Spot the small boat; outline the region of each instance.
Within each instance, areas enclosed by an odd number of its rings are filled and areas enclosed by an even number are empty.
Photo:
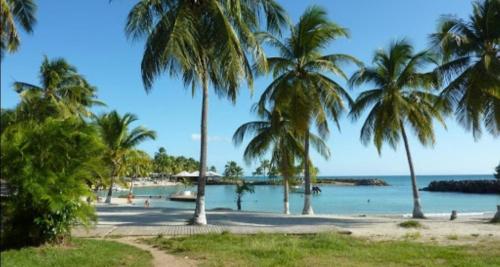
[[[168,198],[172,201],[179,201],[192,202],[196,201],[197,195],[196,197],[196,192],[185,190],[186,191],[182,191],[175,193],[171,194]]]
[[[303,193],[305,192],[305,188],[301,186],[291,186],[290,188],[292,193]]]

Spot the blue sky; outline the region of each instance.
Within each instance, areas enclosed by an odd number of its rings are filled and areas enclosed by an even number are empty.
[[[14,81],[38,83],[38,69],[43,56],[66,58],[73,65],[94,85],[98,87],[99,98],[106,102],[109,109],[116,109],[121,113],[130,112],[138,115],[140,124],[158,131],[157,140],[144,143],[141,148],[152,154],[162,145],[171,154],[198,158],[201,97],[199,93],[192,97],[190,90],[186,90],[178,79],[164,75],[155,83],[151,93],[145,94],[140,75],[140,64],[143,48],[143,42],[131,42],[126,39],[123,30],[127,13],[136,1],[118,0],[110,4],[105,0],[67,1],[56,1],[38,0],[38,22],[32,35],[22,34],[22,44],[18,53],[6,55],[1,66],[1,107],[12,107],[19,101],[11,86]],[[406,37],[420,50],[426,47],[428,34],[435,29],[436,22],[441,14],[455,14],[464,18],[471,12],[471,2],[463,0],[415,0],[411,1],[391,0],[368,1],[364,0],[318,0],[288,1],[280,0],[295,22],[307,6],[315,4],[325,7],[331,19],[342,26],[350,28],[351,38],[336,41],[324,51],[330,53],[349,53],[368,64],[375,49],[385,47],[391,40]],[[451,117],[447,122],[448,130],[436,125],[437,144],[432,148],[423,148],[412,135],[410,142],[417,174],[489,174],[500,160],[500,140],[485,134],[480,140],[474,141],[472,135],[459,127]],[[358,139],[361,121],[354,123],[344,118],[341,122],[341,133],[334,128],[327,141],[333,156],[327,161],[313,153],[313,160],[320,170],[320,175],[387,175],[408,174],[408,167],[402,145],[395,151],[385,146],[382,155],[378,155],[373,145],[363,146]],[[235,160],[245,167],[248,175],[254,167],[245,165],[242,160],[243,147],[235,148],[231,142],[232,135],[238,126],[254,118],[249,109],[271,79],[263,77],[256,80],[252,95],[246,87],[242,87],[236,106],[211,94],[209,102],[209,165],[215,165],[220,171],[227,160]],[[362,88],[350,91],[354,98]],[[275,51],[267,51],[271,55],[275,55]]]

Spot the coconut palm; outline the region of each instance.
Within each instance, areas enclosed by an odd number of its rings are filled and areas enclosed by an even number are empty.
[[[265,90],[260,98],[259,105],[262,109],[266,104],[275,105],[274,109],[290,108],[287,112],[296,128],[304,134],[304,159],[309,159],[310,128],[315,125],[321,137],[325,139],[329,132],[327,118],[332,118],[338,124],[338,118],[344,107],[344,101],[351,102],[350,97],[342,87],[327,75],[332,74],[347,79],[346,75],[340,67],[341,63],[359,63],[354,57],[344,54],[329,54],[325,55],[321,52],[329,43],[339,37],[348,37],[348,30],[339,26],[333,22],[329,21],[325,10],[314,5],[306,10],[296,25],[290,28],[290,36],[282,41],[268,33],[259,34],[261,39],[279,50],[280,57],[269,57],[267,61],[269,66],[268,70],[273,74],[274,79]],[[305,193],[303,214],[313,214],[311,202],[311,189],[309,160],[305,160]],[[265,72],[258,68],[258,72]]]
[[[240,1],[214,0],[201,1],[195,0],[140,0],[131,10],[127,19],[126,32],[133,39],[146,38],[145,49],[141,66],[143,82],[147,91],[151,89],[154,79],[164,72],[174,76],[181,73],[186,87],[191,87],[193,92],[198,85],[202,88],[201,141],[198,189],[195,213],[193,220],[193,224],[206,224],[205,205],[205,178],[207,163],[207,134],[208,94],[210,84],[217,95],[227,97],[234,103],[241,83],[246,80],[250,88],[253,81],[249,60],[246,51],[252,51],[256,61],[260,61],[261,65],[265,65],[263,52],[253,33],[259,28],[261,17],[265,18],[268,30],[279,33],[279,27],[287,22],[286,16],[283,9],[273,0]]]
[[[225,165],[224,176],[224,177],[228,179],[235,180],[240,179],[243,175],[243,169],[234,161],[230,161]]]
[[[244,152],[244,160],[248,163],[255,159],[263,157],[269,152],[271,153],[271,165],[277,165],[283,177],[284,195],[284,213],[289,215],[289,203],[288,198],[289,186],[289,181],[295,173],[294,163],[302,158],[304,154],[303,142],[301,136],[293,125],[288,115],[278,110],[271,111],[265,110],[259,113],[261,120],[248,122],[242,125],[238,128],[233,136],[233,141],[236,145],[240,145],[246,137],[253,136],[247,145]],[[315,135],[310,135],[314,147],[325,157],[329,156],[329,151],[322,139]]]
[[[444,125],[443,112],[445,107],[436,105],[438,97],[427,89],[437,86],[437,77],[432,73],[426,73],[422,71],[433,61],[432,56],[427,51],[414,53],[412,46],[406,40],[402,40],[391,43],[387,50],[377,50],[373,59],[374,66],[362,69],[354,73],[350,80],[351,86],[358,86],[366,83],[374,85],[373,89],[362,92],[357,98],[352,107],[350,114],[354,120],[358,120],[364,110],[370,109],[367,117],[361,129],[361,140],[365,145],[372,139],[380,155],[383,143],[387,142],[395,150],[402,136],[405,148],[410,171],[414,203],[413,218],[424,218],[419,196],[416,178],[412,161],[406,129],[411,128],[423,145],[432,145],[435,141],[433,119],[435,119]]]
[[[131,181],[129,191],[130,194],[132,192],[134,179],[140,177],[146,177],[152,172],[153,168],[153,163],[151,157],[144,151],[136,149],[131,149],[126,153],[123,161],[125,172],[124,174],[128,177],[130,177]]]
[[[20,44],[20,39],[18,29],[19,26],[28,33],[32,33],[36,20],[35,15],[37,7],[33,0],[0,0],[0,21],[1,25],[0,32],[0,58],[1,60],[6,49],[10,53],[16,52]]]
[[[500,133],[500,0],[483,0],[474,2],[472,15],[466,20],[451,16],[444,16],[439,23],[437,32],[431,35],[431,40],[444,59],[444,63],[437,68],[437,72],[443,77],[446,84],[440,96],[455,106],[455,114],[457,119],[466,129],[471,130],[475,138],[480,138],[482,125],[493,135],[497,137]]]
[[[95,105],[105,105],[96,99],[96,93],[97,89],[89,84],[82,75],[78,73],[77,69],[64,59],[60,58],[50,60],[45,56],[41,65],[39,73],[40,81],[40,86],[24,82],[14,82],[14,90],[21,95],[21,108],[28,114],[38,117],[43,117],[57,113],[65,116],[78,115],[82,117],[87,117],[91,115],[90,108]]]
[[[127,113],[122,116],[119,115],[117,111],[112,111],[109,113],[104,114],[95,117],[95,123],[107,148],[107,158],[112,168],[108,194],[105,202],[110,204],[112,195],[112,188],[116,180],[125,170],[124,160],[126,155],[133,149],[143,141],[156,138],[156,133],[141,126],[136,127],[131,130],[129,128],[133,122],[137,121],[137,117],[133,114]]]
[[[238,211],[241,211],[241,204],[243,195],[247,192],[250,193],[254,193],[254,186],[244,181],[239,181],[236,185],[236,190],[235,190],[237,197],[237,207]]]

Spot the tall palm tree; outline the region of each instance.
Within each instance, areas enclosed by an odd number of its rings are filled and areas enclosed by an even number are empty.
[[[79,74],[76,68],[64,59],[60,58],[50,60],[45,56],[40,67],[39,75],[40,79],[40,86],[24,82],[15,82],[14,87],[15,91],[20,94],[22,103],[27,110],[27,113],[33,114],[38,117],[46,115],[55,115],[53,114],[44,114],[56,112],[60,113],[64,116],[71,115],[78,115],[82,117],[87,117],[91,115],[90,108],[95,105],[105,105],[95,98],[97,89],[89,84],[83,76]],[[55,110],[47,109],[47,103],[58,108]]]
[[[295,162],[303,157],[304,153],[303,142],[301,136],[293,125],[288,115],[278,110],[271,111],[265,110],[259,113],[261,120],[248,122],[242,125],[238,128],[233,136],[233,141],[236,145],[240,145],[244,141],[245,137],[252,136],[252,138],[247,145],[244,152],[244,159],[248,164],[254,159],[263,157],[266,153],[271,152],[271,165],[277,165],[283,177],[284,195],[284,214],[290,214],[288,198],[289,188],[289,181],[295,173]],[[315,148],[325,157],[329,157],[329,151],[326,145],[321,138],[315,135],[311,135],[310,137]]]
[[[246,80],[250,88],[253,82],[250,64],[246,52],[251,50],[256,61],[260,61],[261,65],[265,65],[263,51],[253,33],[259,28],[261,17],[265,18],[268,30],[278,32],[281,25],[285,24],[287,20],[284,10],[273,0],[238,1],[228,0],[208,0],[204,1],[192,0],[140,0],[132,9],[129,14],[126,27],[127,36],[135,39],[140,38],[146,38],[145,49],[141,66],[143,82],[147,91],[151,89],[154,79],[164,72],[168,72],[172,76],[182,75],[186,87],[191,87],[193,92],[197,86],[201,86],[202,92],[200,164],[196,207],[192,223],[202,225],[206,224],[205,205],[205,179],[207,163],[207,126],[209,85],[211,85],[217,95],[227,97],[234,103],[241,83]]]
[[[124,161],[127,154],[143,141],[156,138],[156,133],[141,126],[129,130],[130,125],[138,119],[134,114],[127,113],[122,116],[119,115],[117,111],[112,111],[109,113],[104,114],[95,117],[95,123],[107,148],[107,154],[106,156],[110,163],[111,167],[111,176],[109,188],[105,203],[111,203],[112,189],[116,179],[124,172]]]
[[[33,27],[36,23],[35,15],[37,7],[34,0],[0,0],[0,24],[1,22],[0,31],[0,59],[3,59],[3,55],[6,49],[10,53],[16,52],[20,44],[20,39],[16,24],[17,24],[24,30],[29,33],[32,33]]]
[[[500,132],[500,0],[481,0],[473,3],[473,14],[466,20],[451,16],[444,16],[439,23],[437,32],[431,35],[431,40],[444,59],[444,63],[437,68],[437,72],[444,78],[446,85],[440,96],[455,106],[455,114],[458,120],[466,129],[471,130],[476,140],[481,134],[482,123],[493,136],[498,136]]]
[[[268,33],[263,33],[259,36],[265,41],[279,50],[280,57],[268,57],[269,72],[273,73],[274,79],[261,96],[259,106],[263,107],[269,103],[279,109],[283,107],[290,108],[287,112],[291,117],[295,126],[304,135],[305,171],[305,193],[303,214],[313,214],[311,199],[311,185],[309,160],[309,148],[311,125],[315,125],[321,137],[325,139],[329,132],[327,118],[332,118],[338,124],[338,118],[344,107],[344,101],[351,102],[350,97],[342,87],[327,75],[334,74],[346,79],[348,78],[340,67],[340,63],[353,63],[360,64],[354,57],[344,54],[329,54],[325,55],[321,52],[329,43],[339,37],[348,37],[348,30],[339,26],[333,22],[329,21],[325,10],[314,5],[306,10],[296,25],[290,29],[291,36],[282,41]],[[262,72],[258,67],[258,72]]]
[[[416,134],[420,142],[424,145],[432,145],[435,141],[433,119],[435,119],[444,125],[443,113],[445,106],[435,105],[439,97],[427,90],[437,86],[437,77],[432,73],[426,73],[422,71],[433,61],[432,56],[427,51],[414,53],[412,46],[405,39],[391,43],[387,50],[377,50],[373,59],[374,66],[362,69],[354,73],[350,80],[351,87],[367,83],[374,85],[373,89],[362,92],[357,98],[353,105],[350,114],[354,120],[358,119],[364,110],[371,108],[361,130],[361,140],[365,145],[372,139],[380,155],[383,142],[387,142],[395,150],[402,136],[405,148],[411,176],[414,205],[413,218],[424,218],[419,196],[418,188],[406,132],[407,127],[411,128]]]

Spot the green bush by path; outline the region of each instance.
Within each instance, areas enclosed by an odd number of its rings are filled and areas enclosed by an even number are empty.
[[[30,245],[38,245],[47,242],[59,242],[69,235],[71,226],[77,224],[89,225],[95,218],[94,209],[83,198],[92,196],[88,184],[100,173],[104,173],[106,169],[101,163],[102,146],[95,130],[77,118],[48,118],[40,122],[34,121],[21,122],[8,127],[1,135],[1,156],[2,166],[0,174],[2,178],[6,179],[9,186],[10,197],[2,201],[2,216],[1,242],[2,249]]]
[[[145,242],[174,254],[185,256],[198,260],[202,266],[500,266],[500,244],[487,243],[471,246],[443,246],[405,241],[394,241],[374,242],[331,233],[312,235],[297,235],[267,234],[249,235],[217,234],[201,235],[166,239],[162,238],[145,239]]]
[[[49,245],[38,247],[29,247],[18,250],[9,250],[1,253],[1,266],[10,267],[56,267],[72,267],[76,266],[81,267],[92,267],[96,266],[117,267],[145,267],[152,266],[152,256],[147,252],[131,246],[111,241],[99,240],[73,239],[68,245],[62,246],[53,246]]]

